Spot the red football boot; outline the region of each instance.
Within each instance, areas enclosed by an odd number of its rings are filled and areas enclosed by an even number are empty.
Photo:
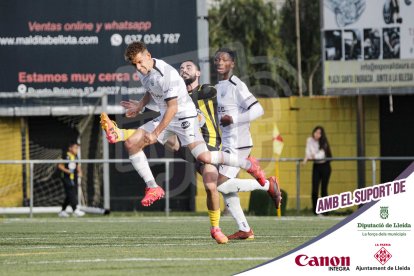
[[[228,238],[224,235],[219,227],[212,227],[210,232],[213,239],[215,239],[218,244],[226,244],[228,242]]]
[[[239,231],[231,235],[227,236],[229,240],[253,240],[254,238],[254,234],[252,229],[249,229],[251,230],[247,232],[239,230]]]
[[[156,201],[164,197],[165,193],[163,189],[159,186],[155,188],[145,188],[145,195],[143,199],[141,200],[141,204],[146,207],[150,206]]]
[[[267,192],[271,198],[275,205],[276,209],[279,209],[281,204],[282,198],[280,190],[280,186],[276,178],[276,177],[273,176],[268,179],[269,183],[269,189]]]
[[[253,176],[260,184],[262,186],[264,186],[266,181],[265,173],[263,171],[260,167],[259,162],[254,157],[250,156],[246,159],[251,162],[251,168],[246,171]]]

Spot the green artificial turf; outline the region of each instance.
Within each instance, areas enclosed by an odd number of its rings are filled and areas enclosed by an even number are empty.
[[[247,217],[257,237],[251,241],[232,241],[224,245],[219,245],[210,237],[208,216],[172,216],[168,217],[158,216],[140,216],[132,214],[112,215],[104,217],[89,215],[79,218],[36,217],[32,219],[24,218],[0,218],[0,275],[176,275],[231,275],[251,268],[283,254],[308,241],[340,221],[344,217],[281,217]],[[235,223],[230,217],[222,217],[221,228],[225,234],[231,234],[237,230]]]

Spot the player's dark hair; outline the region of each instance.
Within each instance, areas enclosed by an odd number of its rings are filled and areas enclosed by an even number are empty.
[[[134,42],[130,44],[129,44],[124,54],[125,60],[131,64],[133,64],[133,60],[138,53],[143,53],[147,48],[146,44],[142,42]]]
[[[231,57],[232,61],[235,61],[236,57],[236,52],[228,48],[221,48],[217,50],[215,54],[220,53],[218,52],[225,53],[226,53]]]
[[[62,156],[65,156],[69,149],[70,148],[74,145],[78,145],[79,147],[79,143],[75,140],[70,140],[70,141],[64,144],[61,149],[62,149]]]
[[[70,142],[69,140],[68,147],[68,148],[73,147],[71,146],[78,145],[79,147],[79,143],[77,141],[71,140]]]
[[[182,62],[180,63],[183,64],[185,62],[189,62],[193,63],[197,70],[200,71],[200,68],[199,63],[191,59],[187,59],[189,60],[185,60]]]
[[[322,126],[317,126],[313,129],[312,133],[312,137],[313,137],[315,132],[319,129],[321,132],[321,136],[319,140],[319,148],[324,150],[327,158],[333,157],[332,156],[332,154],[328,140],[324,129]]]

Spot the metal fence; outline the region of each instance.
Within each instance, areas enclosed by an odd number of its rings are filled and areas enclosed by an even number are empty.
[[[29,180],[30,178],[30,194],[29,213],[30,217],[33,217],[33,208],[34,164],[53,164],[70,163],[70,160],[0,160],[0,164],[28,164],[30,169]],[[377,184],[376,177],[377,168],[376,165],[376,161],[414,161],[414,156],[410,156],[408,157],[337,157],[324,159],[328,161],[371,161],[372,185]],[[169,158],[159,158],[155,159],[148,159],[149,163],[165,163],[165,201],[166,199],[165,208],[165,215],[169,217],[170,209],[170,187],[169,183],[170,175],[170,163],[179,162],[186,162],[185,160]],[[300,210],[300,173],[301,167],[300,165],[304,158],[281,158],[277,159],[271,158],[263,158],[257,160],[265,162],[291,162],[296,164],[296,209],[298,213]],[[77,160],[79,164],[98,163],[106,164],[113,163],[129,163],[130,159],[92,159],[86,160]],[[104,205],[109,207],[110,194],[109,193],[109,183],[104,184]]]
[[[409,156],[407,157],[344,157],[326,158],[325,161],[370,161],[371,165],[372,185],[378,184],[376,178],[377,168],[376,161],[414,161],[414,156]],[[294,162],[296,165],[296,210],[298,214],[300,210],[300,169],[301,162],[305,159],[301,158],[283,158],[275,159],[269,158],[267,159],[263,158],[258,160],[262,161],[273,162]]]

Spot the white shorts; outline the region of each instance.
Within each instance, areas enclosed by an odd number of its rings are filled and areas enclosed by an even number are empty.
[[[228,177],[230,179],[236,178],[240,170],[241,169],[237,167],[233,167],[225,165],[220,165],[219,168],[219,173],[224,176]],[[250,154],[252,148],[251,147],[242,149],[238,149],[232,148],[224,147],[223,146],[222,151],[229,153],[238,155],[239,160],[240,159],[246,159]]]
[[[200,141],[205,142],[201,134],[198,121],[197,116],[193,117],[180,119],[173,119],[167,127],[162,131],[158,137],[158,142],[164,145],[167,141],[169,137],[176,135],[180,140],[182,146],[186,146],[191,143]],[[145,130],[147,132],[152,132],[159,124],[163,117],[159,116],[138,128]]]

